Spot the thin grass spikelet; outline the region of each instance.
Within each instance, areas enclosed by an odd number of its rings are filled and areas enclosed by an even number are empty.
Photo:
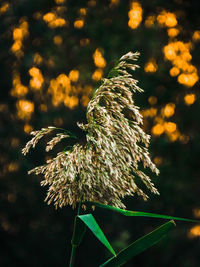
[[[134,104],[134,93],[144,91],[138,87],[137,80],[132,78],[131,72],[139,67],[132,63],[137,60],[139,53],[134,53],[130,52],[120,58],[118,65],[110,71],[108,78],[102,80],[101,86],[97,89],[88,105],[86,113],[87,124],[77,123],[78,127],[85,131],[86,139],[85,145],[77,142],[72,148],[58,153],[55,158],[48,160],[44,166],[40,166],[28,172],[30,173],[41,174],[45,177],[41,184],[43,186],[49,186],[46,201],[49,203],[54,202],[56,207],[62,207],[68,205],[75,207],[80,201],[84,202],[88,201],[99,202],[121,208],[125,208],[122,199],[126,196],[132,196],[136,194],[147,200],[148,196],[136,183],[140,179],[151,192],[155,194],[159,194],[149,176],[145,174],[143,169],[148,168],[158,175],[159,171],[151,160],[148,149],[150,140],[150,136],[144,132],[141,127],[143,123],[143,118],[139,111],[139,107]],[[32,133],[34,139],[30,140],[22,151],[24,155],[29,151],[30,147],[34,147],[40,138],[55,128],[50,127]],[[67,131],[58,134],[52,140],[47,143],[46,151],[50,150],[61,140],[70,136]]]

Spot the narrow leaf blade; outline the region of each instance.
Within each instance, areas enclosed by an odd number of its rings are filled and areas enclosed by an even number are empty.
[[[112,247],[105,236],[95,219],[92,214],[87,214],[83,215],[80,215],[77,217],[85,223],[85,224],[93,233],[100,241],[112,254],[116,256],[116,254]]]
[[[101,267],[105,267],[103,266],[109,267],[113,267],[120,266],[125,263],[132,258],[142,252],[149,248],[158,242],[171,230],[175,227],[175,225],[174,221],[169,221],[158,228],[152,232],[144,236],[137,240],[127,247],[119,252],[116,257],[113,257],[101,265],[99,266]]]
[[[176,217],[165,215],[158,214],[145,212],[135,211],[125,210],[111,206],[96,202],[87,202],[84,204],[94,206],[110,210],[120,213],[126,216],[134,216],[145,217],[158,218],[170,220],[177,220],[189,222],[200,223],[200,221],[198,220],[188,219],[186,218]]]

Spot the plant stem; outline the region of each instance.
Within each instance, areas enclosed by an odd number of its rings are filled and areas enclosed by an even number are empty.
[[[72,248],[70,258],[70,262],[69,267],[73,267],[74,266],[76,251],[77,246],[72,244]],[[80,213],[81,205],[81,202],[79,202],[78,210],[77,213],[77,217]],[[76,217],[74,221],[74,225],[73,232],[74,232],[76,228]]]

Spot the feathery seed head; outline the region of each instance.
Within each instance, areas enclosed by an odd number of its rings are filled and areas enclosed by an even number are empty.
[[[143,131],[141,127],[143,120],[142,116],[139,112],[139,108],[134,104],[133,97],[134,93],[143,91],[137,86],[137,82],[127,70],[135,70],[138,66],[132,63],[136,60],[139,54],[130,52],[120,58],[118,65],[113,70],[115,74],[112,78],[104,79],[101,86],[97,89],[87,108],[87,124],[77,123],[78,127],[86,132],[86,144],[75,144],[71,150],[65,151],[58,153],[56,157],[48,161],[46,165],[37,167],[28,173],[44,174],[44,179],[41,184],[49,187],[46,199],[48,203],[54,202],[56,207],[62,207],[66,205],[76,206],[79,201],[94,201],[119,207],[125,208],[122,199],[127,195],[132,196],[136,194],[143,197],[144,201],[149,197],[136,185],[136,177],[141,179],[148,189],[155,194],[159,194],[151,180],[144,172],[139,169],[139,163],[143,164],[144,168],[149,168],[158,175],[159,171],[151,160],[149,155],[148,148],[150,140],[150,136]],[[46,134],[58,128],[53,127],[49,127],[31,133],[34,137],[30,140],[22,151],[24,155]],[[50,150],[60,141],[64,138],[71,136],[65,132],[59,134],[47,143],[46,151]]]

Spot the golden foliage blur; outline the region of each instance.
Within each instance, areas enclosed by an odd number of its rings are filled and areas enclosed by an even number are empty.
[[[161,110],[161,114],[165,117],[170,117],[174,115],[175,109],[175,104],[173,103],[169,103],[167,104],[166,104],[164,108]]]
[[[84,25],[84,20],[82,19],[76,19],[78,20],[74,21],[74,27],[78,29],[81,29]]]
[[[145,26],[148,28],[152,27],[154,25],[156,17],[154,16],[156,15],[150,15],[146,18],[145,22]]]
[[[146,63],[144,68],[145,72],[150,72],[151,73],[156,72],[158,67],[155,61],[155,59],[151,59],[150,61]]]
[[[170,75],[173,77],[177,76],[180,72],[180,69],[176,67],[172,67],[170,70]]]
[[[7,2],[3,2],[1,6],[0,7],[0,15],[4,14],[7,10],[8,12],[9,7],[10,9],[10,4]]]
[[[97,48],[94,53],[93,56],[94,64],[99,68],[104,68],[106,65],[106,61],[103,56],[100,48]]]
[[[196,99],[196,95],[194,94],[187,94],[186,96],[185,94],[184,100],[186,105],[188,105],[188,106],[193,104],[194,103]]]
[[[34,55],[33,62],[38,65],[40,65],[42,63],[43,59],[39,53],[35,53]]]
[[[157,109],[152,107],[148,109],[141,110],[141,114],[145,117],[155,117],[157,114]]]
[[[179,30],[176,28],[169,28],[167,32],[168,32],[168,36],[172,38],[177,36],[179,34]]]
[[[200,31],[196,31],[194,32],[192,37],[194,41],[199,41],[200,39]]]
[[[196,225],[196,226],[191,227],[188,233],[188,237],[191,238],[199,237],[200,235],[200,225]]]
[[[56,35],[55,37],[54,35],[53,41],[55,45],[61,45],[63,41],[62,37],[60,35]]]
[[[22,99],[20,100],[18,100],[16,105],[17,107],[17,114],[19,118],[25,120],[29,120],[31,118],[32,114],[34,111],[34,103],[30,101]]]
[[[166,12],[165,10],[163,11],[157,16],[157,20],[160,26],[171,27],[175,27],[177,25],[177,21],[176,16],[175,14],[171,12]]]
[[[97,81],[101,80],[101,79],[103,75],[103,70],[101,69],[96,69],[92,75],[92,79],[95,81]]]
[[[29,124],[27,122],[24,126],[24,133],[25,131],[28,135],[32,130],[33,132],[33,127]]]
[[[87,12],[86,8],[80,8],[79,10],[79,14],[83,16],[85,16]]]
[[[140,24],[142,20],[142,13],[143,11],[141,6],[139,2],[132,2],[131,4],[131,8],[128,13],[129,18],[128,25],[131,29],[136,29]]]
[[[167,133],[172,133],[176,131],[177,127],[175,123],[173,122],[165,122],[164,124],[164,128]]]
[[[79,78],[79,71],[74,69],[75,70],[71,70],[69,73],[69,79],[73,82],[77,82]]]
[[[21,83],[21,81],[19,73],[16,71],[14,71],[13,74],[12,81],[13,87],[10,93],[12,95],[10,96],[19,97],[24,97],[28,92],[28,88]]]
[[[68,24],[66,20],[63,18],[57,17],[59,16],[55,13],[53,12],[50,12],[46,13],[44,16],[43,14],[43,19],[47,24],[50,28],[64,27],[65,26]]]
[[[148,98],[148,102],[152,105],[155,105],[157,102],[157,97],[153,96],[151,96]]]
[[[159,123],[155,125],[152,127],[152,134],[158,136],[162,134],[163,134],[164,130],[164,126],[161,124]]]
[[[65,3],[66,0],[55,0],[56,5],[57,4],[61,4]]]
[[[39,68],[33,67],[30,70],[29,68],[29,73],[32,78],[30,80],[30,87],[35,90],[40,90],[44,82],[44,79],[42,74]]]
[[[29,33],[28,28],[28,21],[27,23],[26,19],[22,18],[20,21],[19,27],[15,27],[13,30],[13,38],[14,42],[12,46],[11,45],[11,50],[14,55],[19,58],[23,56],[24,54],[22,50],[22,43],[24,39],[28,37]]]
[[[188,87],[192,87],[199,79],[199,77],[197,73],[197,68],[193,65],[190,62],[192,58],[190,51],[191,47],[192,47],[190,43],[184,43],[180,41],[176,41],[174,42],[170,42],[168,45],[164,46],[163,50],[165,58],[170,61],[173,65],[173,67],[170,71],[170,76],[175,76],[179,75],[177,79],[179,83],[184,85]]]
[[[161,165],[163,162],[163,160],[161,156],[156,156],[155,158],[154,156],[153,162],[157,165]]]
[[[80,40],[80,45],[83,47],[89,45],[90,41],[88,38],[84,38]]]

